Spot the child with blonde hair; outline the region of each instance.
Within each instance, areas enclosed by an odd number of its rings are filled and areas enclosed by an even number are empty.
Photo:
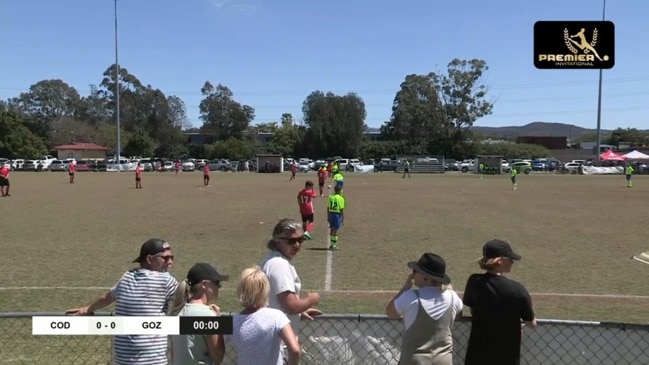
[[[283,365],[283,360],[281,349],[282,340],[286,345],[289,365],[298,365],[301,349],[296,335],[286,314],[278,309],[268,308],[270,285],[268,279],[259,266],[254,266],[244,270],[239,277],[237,284],[237,298],[243,309],[239,314],[234,315],[233,322],[233,334],[226,337],[227,341],[236,349],[238,365]]]

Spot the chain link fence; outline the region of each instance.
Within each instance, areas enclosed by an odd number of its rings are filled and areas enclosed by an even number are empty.
[[[638,325],[611,323],[542,320],[536,329],[526,329],[521,350],[522,364],[609,365],[644,365],[649,364],[649,325]],[[378,365],[397,364],[403,327],[401,321],[389,320],[383,315],[340,315],[331,314],[320,316],[312,322],[301,322],[300,339],[303,347],[302,364],[335,365]],[[63,313],[0,313],[0,364],[54,365],[61,364],[110,364],[111,352],[111,336],[32,336],[31,316],[41,315],[56,316]],[[465,318],[456,322],[454,330],[454,364],[463,364],[470,330],[470,319]],[[235,364],[236,354],[228,345],[224,364]]]

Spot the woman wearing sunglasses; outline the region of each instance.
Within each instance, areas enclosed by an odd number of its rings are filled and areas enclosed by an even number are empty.
[[[189,271],[186,278],[179,284],[170,315],[204,317],[220,315],[220,308],[214,304],[209,304],[212,300],[217,299],[221,281],[228,281],[228,275],[222,274],[212,265],[205,263],[196,263]],[[222,362],[225,353],[223,337],[219,335],[173,335],[171,339],[171,365],[197,365],[218,364]]]
[[[269,308],[274,308],[283,311],[288,317],[295,333],[299,334],[299,323],[300,317],[312,321],[313,316],[321,314],[321,311],[312,307],[319,303],[320,297],[319,293],[310,293],[300,299],[301,281],[293,264],[293,260],[300,250],[305,238],[302,223],[286,218],[279,221],[274,228],[271,239],[267,242],[267,246],[271,251],[262,261],[261,266],[269,281],[270,285]]]

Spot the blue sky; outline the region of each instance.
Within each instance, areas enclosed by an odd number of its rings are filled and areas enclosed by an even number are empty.
[[[366,0],[291,1],[283,0],[118,0],[120,64],[145,83],[182,98],[186,104],[191,122],[199,127],[200,88],[206,80],[229,86],[236,100],[256,108],[256,123],[279,120],[282,113],[289,112],[300,120],[302,101],[315,89],[342,94],[355,91],[366,103],[368,126],[377,127],[389,119],[394,95],[407,74],[444,70],[448,62],[455,57],[466,59],[479,58],[486,60],[490,68],[486,81],[491,88],[489,96],[497,100],[492,115],[476,121],[479,126],[523,125],[533,121],[564,122],[594,129],[596,122],[598,70],[537,70],[533,64],[533,24],[539,20],[601,20],[602,2],[594,0],[498,1]],[[63,79],[85,95],[89,93],[90,84],[99,84],[106,68],[114,62],[113,0],[0,0],[0,99],[16,96],[41,79]],[[607,1],[606,18],[616,24],[616,63],[613,69],[604,71],[602,128],[632,127],[647,128],[646,117],[649,112],[649,92],[645,86],[649,80],[648,59],[649,1]]]

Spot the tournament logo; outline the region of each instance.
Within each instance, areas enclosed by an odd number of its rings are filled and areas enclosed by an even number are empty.
[[[534,24],[534,65],[540,69],[611,69],[614,65],[614,24],[609,21],[539,21]]]

